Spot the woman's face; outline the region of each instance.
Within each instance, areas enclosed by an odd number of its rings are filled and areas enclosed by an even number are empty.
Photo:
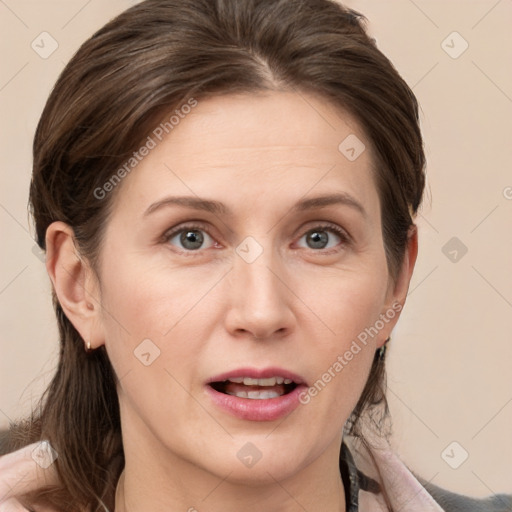
[[[373,174],[370,144],[354,119],[313,95],[277,92],[262,95],[230,95],[201,101],[160,141],[121,182],[100,252],[98,301],[101,305],[96,325],[119,379],[118,388],[127,466],[155,464],[166,470],[197,468],[229,480],[253,482],[284,478],[320,460],[337,461],[343,426],[359,399],[369,373],[375,351],[388,336],[399,315],[409,280],[399,288],[389,279],[381,228],[380,204]]]

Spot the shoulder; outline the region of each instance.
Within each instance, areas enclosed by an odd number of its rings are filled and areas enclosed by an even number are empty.
[[[384,492],[393,508],[401,509],[404,503],[408,504],[408,512],[508,512],[512,512],[512,494],[497,494],[484,498],[476,498],[460,494],[447,490],[429,482],[410,469],[397,455],[391,448],[371,449],[357,442],[351,442],[352,453],[347,457],[348,450],[342,450],[342,455],[348,459],[348,463],[355,466],[358,472],[361,491],[370,491],[365,493],[366,498],[370,495],[379,496]],[[389,508],[383,504],[379,507],[376,506],[372,509],[385,511]]]
[[[442,508],[446,512],[512,512],[512,495],[504,494],[498,494],[490,496],[486,498],[479,499],[459,494],[442,488],[428,482],[416,475],[415,476],[427,491]]]

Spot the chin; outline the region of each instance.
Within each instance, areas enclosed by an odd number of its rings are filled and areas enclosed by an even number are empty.
[[[229,475],[226,480],[236,484],[252,487],[271,484],[287,479],[308,465],[309,461],[314,459],[313,449],[308,450],[304,439],[290,440],[290,436],[280,436],[276,433],[271,435],[267,439],[257,436],[246,436],[236,439],[232,446],[221,449],[218,455],[213,454],[210,467],[222,478]],[[274,440],[269,439],[275,435]],[[321,453],[320,447],[317,452]]]

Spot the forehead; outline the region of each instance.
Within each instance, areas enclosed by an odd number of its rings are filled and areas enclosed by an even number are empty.
[[[349,134],[357,134],[360,139],[364,138],[362,131],[353,117],[322,98],[305,93],[283,92],[274,92],[217,96],[199,101],[196,107],[173,128],[169,143],[184,150],[195,145],[200,146],[202,151],[217,152],[227,149],[232,153],[238,149],[242,151],[265,148],[274,152],[284,151],[288,154],[299,154],[306,157],[312,151],[317,160],[320,150],[330,153],[339,154],[338,144]],[[198,134],[201,138],[200,145],[195,138]]]
[[[146,203],[167,192],[198,195],[202,197],[219,196],[243,203],[247,195],[253,199],[272,201],[271,194],[278,194],[285,202],[286,196],[303,196],[309,192],[328,192],[337,188],[355,195],[371,209],[376,197],[373,175],[370,143],[354,118],[325,99],[304,93],[272,92],[273,93],[227,95],[198,100],[194,108],[185,110],[165,125],[166,119],[150,136],[154,143],[152,148],[122,183],[121,203],[134,208],[134,202]],[[165,126],[169,132],[160,139],[154,134],[160,134]],[[172,112],[166,120],[171,120]]]

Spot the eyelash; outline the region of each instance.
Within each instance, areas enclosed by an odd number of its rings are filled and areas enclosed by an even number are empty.
[[[351,237],[342,229],[335,224],[327,223],[323,223],[306,230],[301,236],[300,238],[309,233],[316,231],[330,231],[335,233],[341,240],[342,244],[349,245],[352,241]],[[207,226],[201,223],[189,224],[182,225],[177,228],[165,233],[163,237],[163,242],[168,242],[175,236],[183,231],[194,230],[204,231],[213,239],[215,238],[211,235]],[[339,250],[335,248],[330,248],[328,249],[310,249],[314,252],[322,254],[330,254]],[[180,250],[179,252],[193,255],[202,251],[201,248],[197,250]]]

